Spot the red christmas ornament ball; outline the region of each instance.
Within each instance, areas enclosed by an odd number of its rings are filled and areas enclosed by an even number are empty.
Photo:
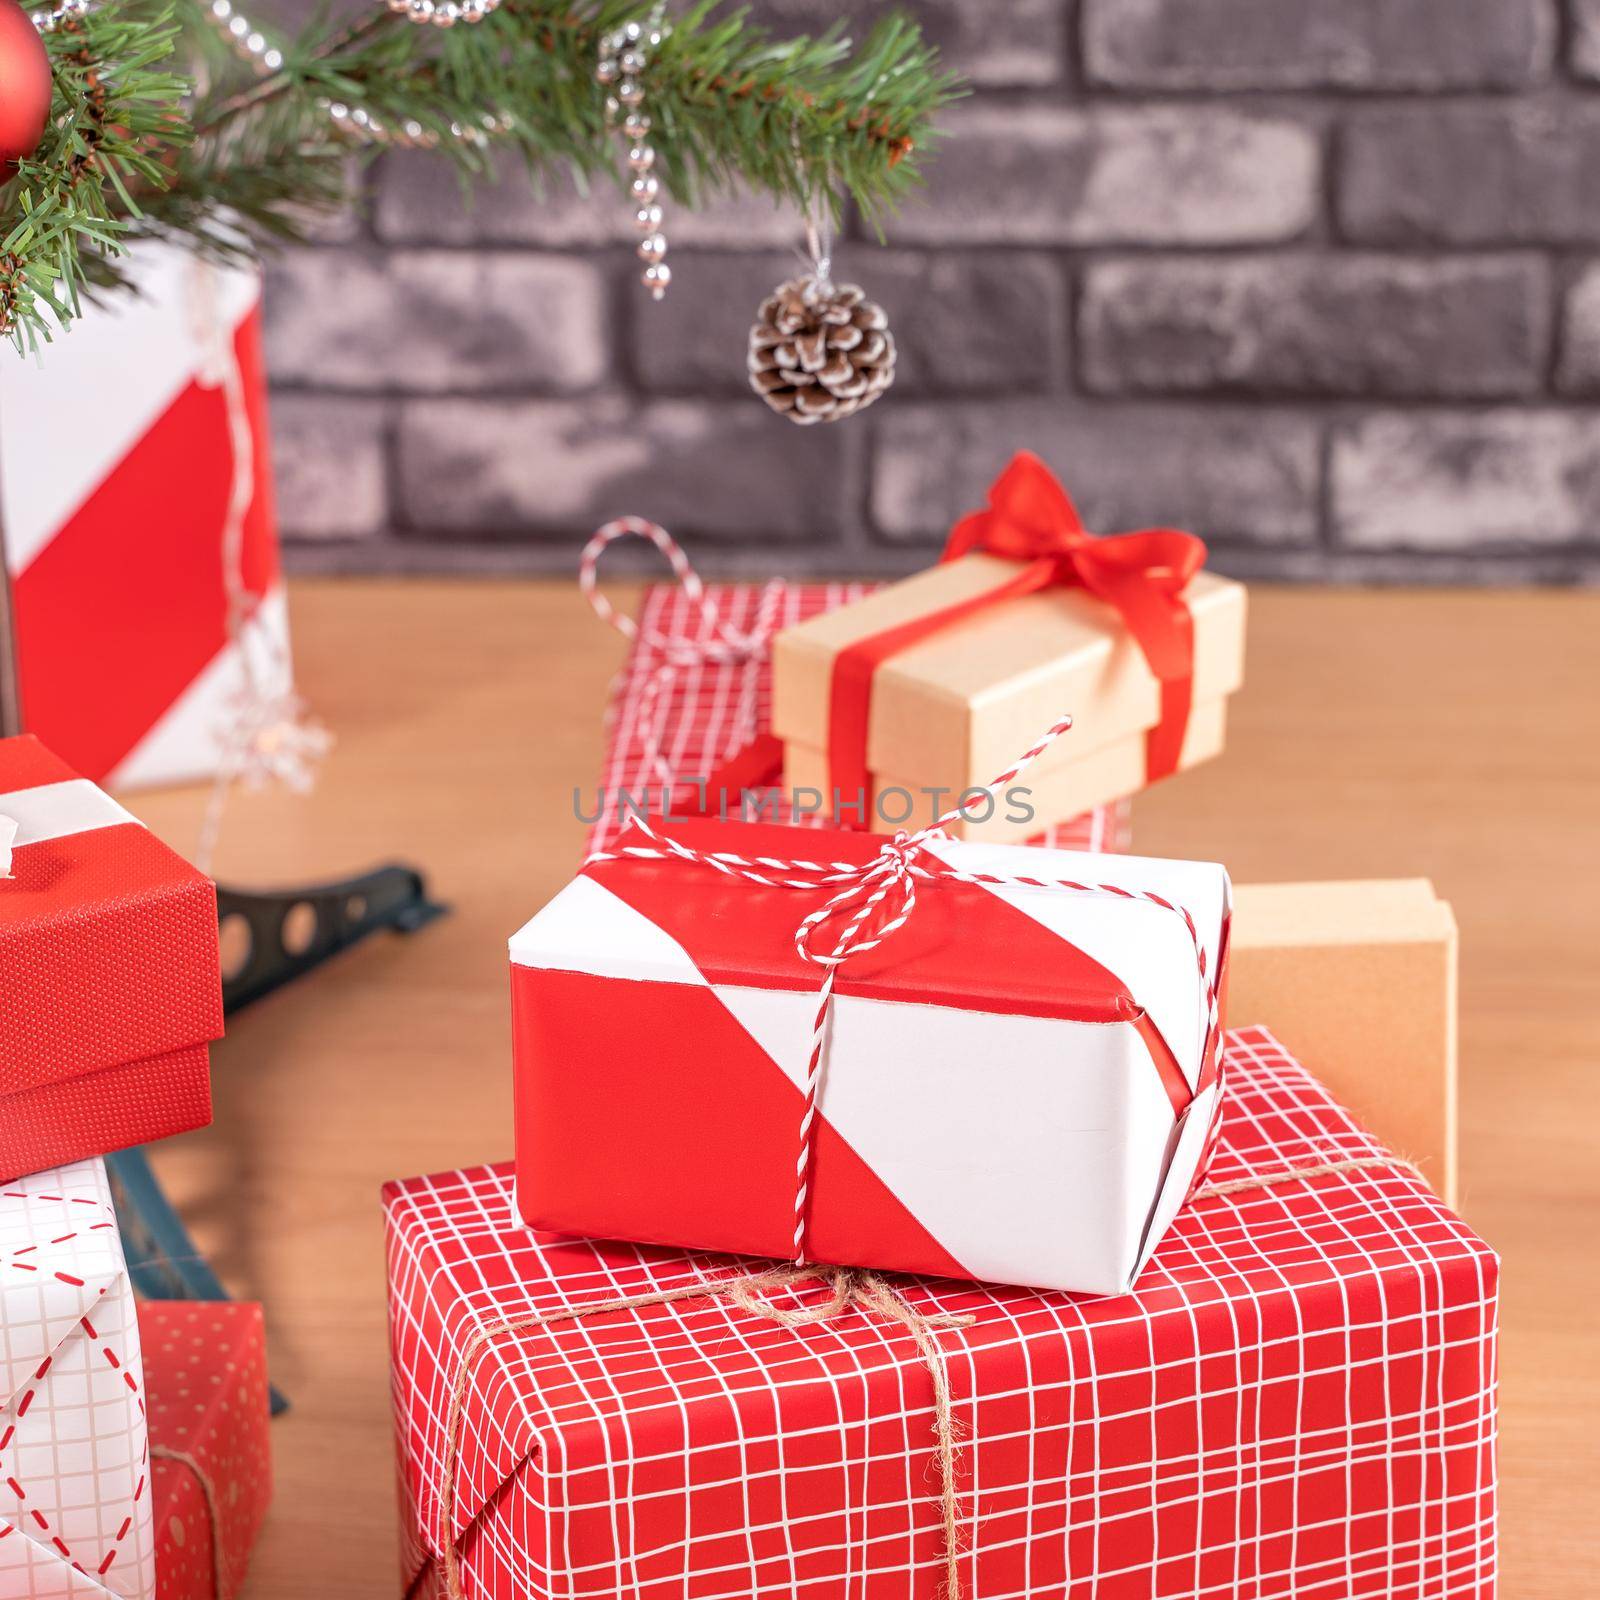
[[[0,0],[0,180],[10,176],[16,162],[34,153],[46,126],[52,91],[51,71],[45,44],[28,13],[14,0]]]

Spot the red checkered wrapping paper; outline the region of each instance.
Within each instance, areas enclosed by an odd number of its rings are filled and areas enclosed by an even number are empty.
[[[652,812],[660,811],[661,779],[651,770],[648,687],[665,662],[661,651],[647,639],[651,630],[669,637],[703,641],[709,636],[703,611],[677,583],[652,585],[646,592],[639,615],[641,634],[616,682],[607,714],[608,746],[598,790],[578,795],[582,816],[593,819],[585,853],[608,846],[627,823],[629,811],[623,796],[649,796]],[[678,669],[666,705],[658,710],[663,729],[659,748],[673,774],[704,779],[746,741],[752,731],[746,709],[753,708],[754,732],[770,732],[771,664],[766,654],[754,661],[703,664]],[[765,584],[708,584],[704,592],[722,623],[742,632],[752,628],[765,612],[780,629],[861,597],[876,586],[865,583],[773,583]],[[1045,830],[1029,842],[1063,849],[1125,851],[1129,844],[1131,807],[1125,800]],[[794,816],[781,793],[762,809],[761,820],[825,827],[829,820],[815,813]]]
[[[223,1029],[215,887],[120,806],[30,735],[0,741],[0,823],[15,836],[7,877],[0,877],[0,1179],[49,1168],[205,1125],[211,1118],[208,1047]]]
[[[144,1357],[152,1462],[156,1572],[161,1600],[232,1600],[244,1584],[249,1558],[272,1496],[272,1475],[265,1337],[261,1305],[248,1302],[157,1301],[140,1304],[138,1314]]]
[[[1496,1256],[1344,1112],[1266,1031],[1252,1028],[1228,1036],[1229,1100],[1211,1186],[1352,1160],[1361,1167],[1199,1198],[1182,1212],[1131,1296],[1096,1298],[911,1279],[894,1280],[916,1310],[972,1314],[973,1326],[940,1332],[963,1440],[958,1468],[961,1581],[970,1600],[1488,1600],[1495,1590]],[[708,1296],[495,1335],[468,1369],[453,1509],[464,1591],[475,1600],[766,1600],[935,1600],[944,1569],[929,1375],[906,1328],[855,1310],[803,1328],[781,1326]],[[509,1165],[408,1180],[387,1188],[391,1334],[407,1594],[443,1594],[437,1523],[450,1393],[475,1334],[508,1318],[738,1274],[753,1262],[536,1234],[517,1225]]]

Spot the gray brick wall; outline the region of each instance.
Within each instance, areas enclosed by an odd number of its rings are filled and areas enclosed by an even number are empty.
[[[613,190],[582,198],[560,182],[541,192],[513,165],[469,206],[448,171],[428,157],[387,155],[364,175],[364,216],[273,266],[267,300],[280,501],[291,563],[302,570],[570,570],[579,541],[604,517],[632,510],[667,521],[708,569],[892,572],[922,562],[1017,446],[1045,454],[1101,530],[1175,522],[1206,535],[1223,570],[1310,580],[1566,581],[1600,578],[1600,0],[1012,0],[1006,6],[915,0],[914,9],[976,89],[952,115],[924,197],[892,222],[884,249],[856,225],[837,251],[838,271],[886,304],[901,346],[899,382],[873,411],[837,427],[802,430],[768,413],[743,384],[744,335],[760,296],[795,266],[798,219],[762,201],[729,202],[696,217],[668,210],[675,286],[661,305],[636,290],[628,210]],[[807,28],[837,12],[815,0],[768,0],[755,11],[778,28]]]

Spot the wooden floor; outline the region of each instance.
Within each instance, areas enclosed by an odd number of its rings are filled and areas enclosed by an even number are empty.
[[[245,1592],[251,1600],[358,1600],[397,1592],[378,1188],[382,1180],[511,1153],[505,937],[569,875],[581,844],[571,790],[596,781],[602,700],[622,647],[565,584],[327,581],[298,583],[292,601],[300,681],[340,741],[313,796],[240,796],[229,809],[217,870],[232,882],[287,885],[395,859],[419,863],[455,913],[415,937],[378,940],[243,1015],[215,1055],[216,1126],[160,1149],[159,1168],[234,1291],[266,1301],[274,1376],[295,1405],[274,1427],[278,1499]],[[1428,874],[1455,904],[1462,927],[1464,1214],[1503,1253],[1502,1596],[1507,1600],[1587,1600],[1600,1593],[1600,757],[1600,594],[1440,594],[1257,590],[1253,596],[1248,689],[1237,700],[1226,757],[1139,800],[1134,833],[1141,852],[1221,858],[1239,880]],[[200,795],[139,796],[134,807],[182,849],[194,845]]]

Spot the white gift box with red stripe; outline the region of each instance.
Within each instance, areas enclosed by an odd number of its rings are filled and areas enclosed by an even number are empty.
[[[147,1600],[155,1591],[149,1456],[137,1316],[103,1160],[91,1159],[0,1184],[0,1600]]]
[[[808,1260],[1110,1294],[1128,1288],[1190,1189],[1209,1146],[1220,1103],[1217,1001],[1226,954],[1229,894],[1227,874],[1216,865],[932,840],[909,917],[891,936],[839,966],[809,1143],[803,1128],[822,968],[801,956],[795,929],[828,895],[765,885],[687,860],[628,855],[626,834],[511,939],[519,1200],[527,1222],[556,1231],[777,1257],[795,1254],[797,1160],[804,1179]],[[847,869],[872,863],[882,838],[705,821],[662,830],[690,849],[761,861],[825,858]]]
[[[176,248],[141,245],[133,268],[138,292],[86,307],[83,317],[34,359],[0,362],[0,517],[13,592],[25,724],[88,778],[126,787],[193,780],[217,770],[248,660],[261,693],[288,689],[289,665],[286,608],[278,560],[261,340],[259,275],[251,270],[215,268]],[[230,629],[230,581],[238,587],[240,625]],[[231,516],[233,548],[225,551]]]

